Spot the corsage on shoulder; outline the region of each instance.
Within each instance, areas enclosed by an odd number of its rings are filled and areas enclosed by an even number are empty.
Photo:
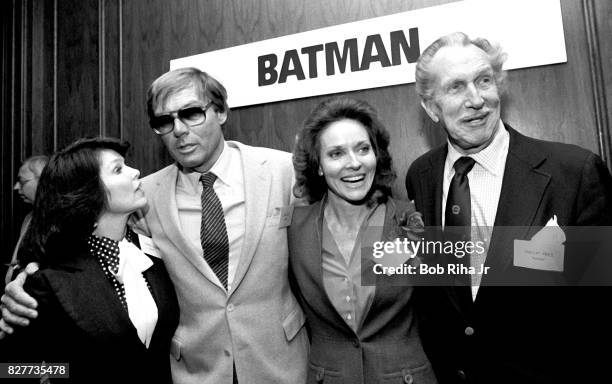
[[[425,232],[425,228],[421,213],[417,211],[411,206],[410,209],[406,209],[400,216],[399,222],[399,226],[401,229],[401,236],[409,239],[415,241],[421,240],[421,235]]]

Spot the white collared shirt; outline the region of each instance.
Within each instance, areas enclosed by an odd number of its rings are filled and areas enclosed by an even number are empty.
[[[215,163],[210,169],[217,177],[213,185],[213,189],[217,195],[222,205],[229,242],[228,293],[231,289],[238,265],[245,235],[245,219],[246,215],[243,173],[239,149],[230,147],[225,141],[223,151]],[[201,197],[203,186],[199,180],[201,173],[179,171],[176,186],[176,198],[180,224],[183,232],[188,240],[198,249],[202,249],[200,237],[200,232],[202,213]]]
[[[468,155],[476,161],[475,165],[468,175],[471,199],[471,213],[472,241],[482,241],[486,247],[481,262],[484,263],[495,220],[500,196],[509,144],[509,135],[500,119],[498,128],[490,145],[477,153]],[[455,172],[453,166],[456,160],[465,155],[457,151],[448,140],[448,151],[445,163],[443,181],[442,216],[442,222],[445,226],[445,213],[447,196],[450,184]],[[475,300],[479,284],[472,286],[472,295]],[[480,265],[471,265],[480,270]]]

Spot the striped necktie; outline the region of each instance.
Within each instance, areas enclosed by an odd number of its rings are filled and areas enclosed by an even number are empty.
[[[200,179],[203,185],[203,189],[201,197],[202,211],[202,215],[200,237],[205,260],[219,279],[223,285],[227,290],[228,278],[228,270],[229,244],[225,220],[221,203],[212,186],[217,178],[215,174],[209,172],[202,175]]]

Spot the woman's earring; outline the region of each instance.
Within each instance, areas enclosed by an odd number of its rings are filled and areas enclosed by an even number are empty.
[[[323,176],[323,172],[320,168],[318,171],[318,175],[321,176]]]

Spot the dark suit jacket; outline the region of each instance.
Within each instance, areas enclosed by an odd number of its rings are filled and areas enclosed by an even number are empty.
[[[171,383],[170,370],[170,341],[178,322],[178,305],[174,289],[162,261],[152,257],[154,265],[143,273],[151,288],[152,294],[158,308],[158,320],[148,350],[140,340],[128,314],[96,259],[86,251],[76,253],[76,257],[55,267],[41,270],[26,279],[25,289],[39,302],[39,317],[31,322],[30,326],[20,330],[7,340],[7,345],[3,347],[6,361],[27,362],[58,362],[69,363],[70,380],[61,379],[61,383]]]
[[[355,333],[340,316],[327,296],[322,277],[321,229],[323,224],[321,201],[309,206],[296,207],[293,214],[293,220],[288,232],[290,263],[292,278],[296,290],[295,294],[306,314],[311,342],[308,382],[357,383],[401,382],[432,383],[436,382],[428,360],[422,348],[412,308],[413,288],[402,284],[394,285],[386,275],[377,275],[374,299],[364,318],[361,328]],[[400,214],[406,210],[414,211],[413,206],[406,203],[388,200],[383,231],[383,241],[392,241],[398,237],[398,225]]]
[[[422,336],[425,348],[442,383],[464,382],[481,383],[544,383],[601,382],[605,367],[599,347],[609,351],[612,340],[607,306],[612,293],[609,287],[507,286],[509,280],[516,281],[547,278],[557,279],[559,272],[547,274],[513,266],[513,239],[529,239],[556,214],[560,226],[610,226],[612,222],[612,181],[609,173],[599,157],[576,146],[542,141],[525,137],[505,124],[511,136],[495,226],[519,226],[493,232],[485,265],[491,266],[492,275],[484,277],[475,302],[471,298],[469,287],[426,287],[418,299],[418,308],[423,315]],[[444,145],[418,158],[410,167],[406,180],[407,193],[423,214],[426,226],[441,226],[442,178],[447,149]],[[590,264],[592,255],[587,252],[570,253],[566,246],[565,267],[577,272]]]

